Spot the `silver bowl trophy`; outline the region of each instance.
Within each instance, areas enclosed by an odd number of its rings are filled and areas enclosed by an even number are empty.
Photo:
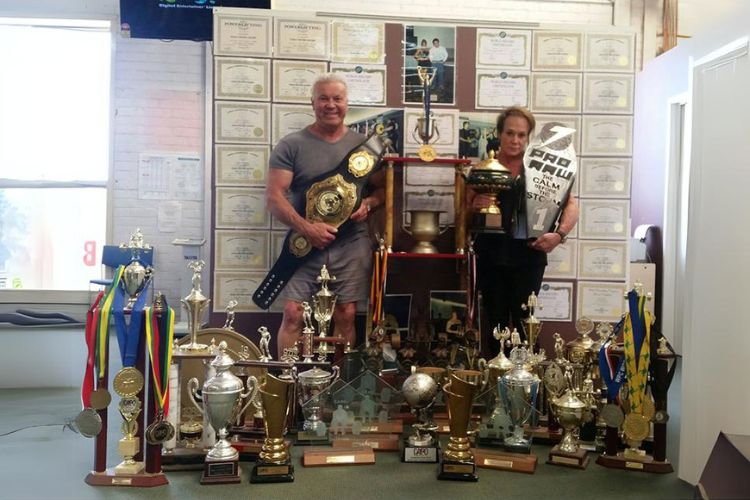
[[[501,330],[498,326],[493,329],[493,337],[498,340],[501,347],[497,356],[488,361],[480,359],[478,363],[478,368],[485,373],[485,379],[492,384],[492,400],[490,404],[492,409],[487,420],[479,425],[477,439],[478,443],[485,446],[502,446],[510,427],[507,412],[504,407],[500,396],[498,383],[499,379],[512,369],[514,365],[505,355],[504,347],[512,334],[507,327]]]
[[[550,404],[551,410],[564,431],[563,439],[551,449],[547,463],[551,464],[568,466],[583,469],[587,467],[589,460],[586,451],[579,446],[578,440],[581,426],[587,414],[590,415],[590,408],[588,404],[580,399],[573,385],[572,372],[572,366],[568,362],[565,366],[565,377],[566,385],[563,394],[552,397]],[[559,388],[551,387],[550,392],[559,390]],[[556,362],[553,366],[557,367]]]
[[[201,319],[211,300],[204,296],[201,290],[201,273],[206,263],[202,260],[194,260],[187,265],[193,272],[191,292],[185,298],[181,299],[181,303],[185,306],[189,314],[189,323],[190,339],[189,343],[180,346],[181,351],[188,351],[204,353],[208,351],[208,345],[197,342],[197,335],[202,322]]]
[[[227,345],[223,340],[218,346],[219,354],[209,363],[216,372],[214,376],[206,380],[199,396],[198,391],[199,382],[197,378],[191,378],[188,383],[189,395],[190,400],[199,411],[207,415],[211,426],[216,431],[218,438],[215,444],[206,455],[201,484],[240,483],[239,470],[239,453],[227,440],[227,428],[234,423],[238,415],[244,413],[253,400],[258,389],[258,383],[255,377],[249,376],[247,380],[247,392],[242,392],[245,388],[242,380],[231,372],[235,361],[226,353]],[[248,401],[241,409],[242,400]],[[202,406],[198,404],[198,400],[202,401]]]
[[[314,317],[318,324],[319,339],[325,339],[327,335],[331,318],[332,318],[337,299],[337,295],[328,288],[328,282],[336,281],[336,277],[330,275],[325,264],[321,269],[320,274],[315,280],[321,284],[321,288],[313,297]],[[326,362],[329,350],[327,341],[320,340],[318,348],[318,359],[322,362]]]
[[[417,119],[417,124],[415,128],[411,133],[417,143],[421,144],[418,153],[419,158],[425,162],[432,162],[437,156],[435,150],[430,144],[430,142],[437,142],[440,136],[438,128],[435,123],[435,120],[430,109],[431,99],[431,87],[433,76],[427,68],[418,66],[417,71],[423,91],[423,115]]]
[[[499,192],[511,189],[516,181],[509,169],[496,160],[494,151],[490,151],[488,158],[474,165],[462,170],[466,185],[479,194],[484,194],[490,197],[490,205],[473,214],[471,230],[476,233],[495,233],[502,234],[507,231],[502,224],[502,211],[497,199]]]
[[[416,367],[412,367],[412,373],[404,382],[402,386],[402,393],[406,401],[417,416],[417,422],[411,425],[413,433],[405,440],[401,456],[403,463],[420,462],[437,463],[439,456],[439,443],[437,437],[437,426],[432,419],[432,410],[438,391],[438,385],[433,377],[425,373],[416,372]]]
[[[331,373],[316,366],[312,369],[296,374],[298,400],[305,420],[302,429],[297,436],[297,442],[328,442],[328,429],[322,418],[322,409],[324,405],[324,398],[328,397],[327,389],[339,378],[339,366],[334,366]]]
[[[530,454],[531,438],[524,437],[524,426],[531,418],[536,409],[536,399],[539,391],[540,379],[528,370],[526,365],[529,361],[529,354],[525,347],[514,347],[510,354],[510,360],[514,365],[513,369],[498,380],[498,388],[505,408],[510,418],[513,428],[513,433],[504,440],[505,448],[510,451]]]

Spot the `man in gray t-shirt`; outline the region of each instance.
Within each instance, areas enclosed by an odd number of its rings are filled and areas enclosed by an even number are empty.
[[[319,251],[299,268],[284,289],[284,315],[277,339],[278,353],[296,344],[303,326],[301,301],[310,301],[318,286],[315,279],[324,263],[336,280],[330,283],[330,288],[338,294],[338,300],[333,314],[334,336],[341,336],[354,347],[356,339],[354,320],[357,302],[366,299],[369,288],[371,256],[371,245],[367,232],[366,220],[371,210],[384,203],[383,187],[378,187],[363,199],[361,205],[351,216],[355,226],[343,236],[337,239],[337,229],[322,222],[311,223],[304,218],[305,192],[312,180],[338,166],[348,153],[364,141],[365,137],[348,129],[343,122],[348,109],[346,82],[339,76],[331,73],[319,77],[313,85],[312,102],[316,122],[301,131],[290,134],[282,139],[272,151],[269,161],[269,172],[266,193],[268,210],[279,220],[304,236]],[[377,180],[373,175],[371,183]]]

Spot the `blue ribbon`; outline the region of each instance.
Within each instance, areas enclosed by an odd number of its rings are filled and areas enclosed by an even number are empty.
[[[624,356],[620,358],[617,368],[611,373],[607,354],[607,350],[611,342],[611,340],[604,343],[600,349],[599,354],[599,364],[602,380],[607,388],[607,392],[608,402],[614,402],[618,395],[620,388],[626,377]],[[613,337],[615,339],[622,328],[625,320],[621,319],[615,327]]]
[[[131,311],[130,320],[129,324],[126,323],[124,315],[126,291],[124,287],[124,281],[121,281],[115,292],[115,296],[113,300],[113,313],[117,336],[123,367],[134,366],[137,359],[138,349],[140,338],[141,328],[148,287],[151,283],[151,279],[147,279],[135,302]]]

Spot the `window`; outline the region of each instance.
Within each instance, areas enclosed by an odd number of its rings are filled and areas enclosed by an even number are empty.
[[[107,187],[110,168],[110,106],[112,37],[110,21],[90,21],[11,19],[0,18],[0,164],[0,289],[49,290],[89,290],[89,280],[101,277],[100,256],[106,235],[107,209]]]

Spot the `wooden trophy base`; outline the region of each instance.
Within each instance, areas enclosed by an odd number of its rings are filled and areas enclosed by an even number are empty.
[[[375,463],[375,455],[372,448],[368,447],[366,448],[341,448],[337,449],[325,448],[313,448],[305,449],[303,453],[302,463],[305,467],[328,466],[353,465],[367,465]]]
[[[475,457],[475,463],[477,467],[516,472],[520,472],[530,474],[534,473],[537,465],[538,459],[536,455],[529,455],[497,452],[493,450],[473,449],[472,451]]]
[[[403,439],[403,447],[401,451],[401,461],[404,463],[439,463],[439,450],[440,452],[439,442],[435,439],[433,444],[428,446],[417,446],[409,445],[408,437]]]
[[[501,234],[505,234],[506,232],[502,226],[502,216],[499,214],[491,214],[475,213],[472,217],[472,232],[480,233]]]
[[[364,434],[362,435],[350,435],[335,437],[332,442],[332,448],[363,448],[368,447],[376,451],[399,451],[399,436],[394,434]]]
[[[115,474],[114,469],[110,468],[103,472],[97,472],[93,471],[88,474],[85,479],[86,483],[93,486],[112,486],[135,487],[154,487],[169,484],[169,482],[163,473],[147,473],[143,472],[136,474]]]
[[[438,470],[437,479],[442,480],[477,482],[478,478],[474,461],[454,461],[445,459],[443,454],[441,455]]]
[[[589,463],[589,458],[586,450],[579,447],[575,453],[570,453],[560,450],[560,446],[556,445],[551,450],[548,457],[547,464],[576,468],[585,470]]]
[[[223,484],[235,484],[241,482],[239,464],[239,460],[211,461],[206,460],[203,473],[200,481],[202,485]]]
[[[669,461],[660,462],[653,460],[653,457],[649,455],[640,455],[636,456],[627,454],[627,452],[621,452],[614,456],[602,454],[597,458],[596,463],[604,467],[663,474],[670,473],[674,471],[673,467]]]
[[[294,482],[294,468],[290,461],[283,464],[273,464],[260,462],[256,463],[252,470],[250,478],[250,483],[269,483],[290,482]]]

